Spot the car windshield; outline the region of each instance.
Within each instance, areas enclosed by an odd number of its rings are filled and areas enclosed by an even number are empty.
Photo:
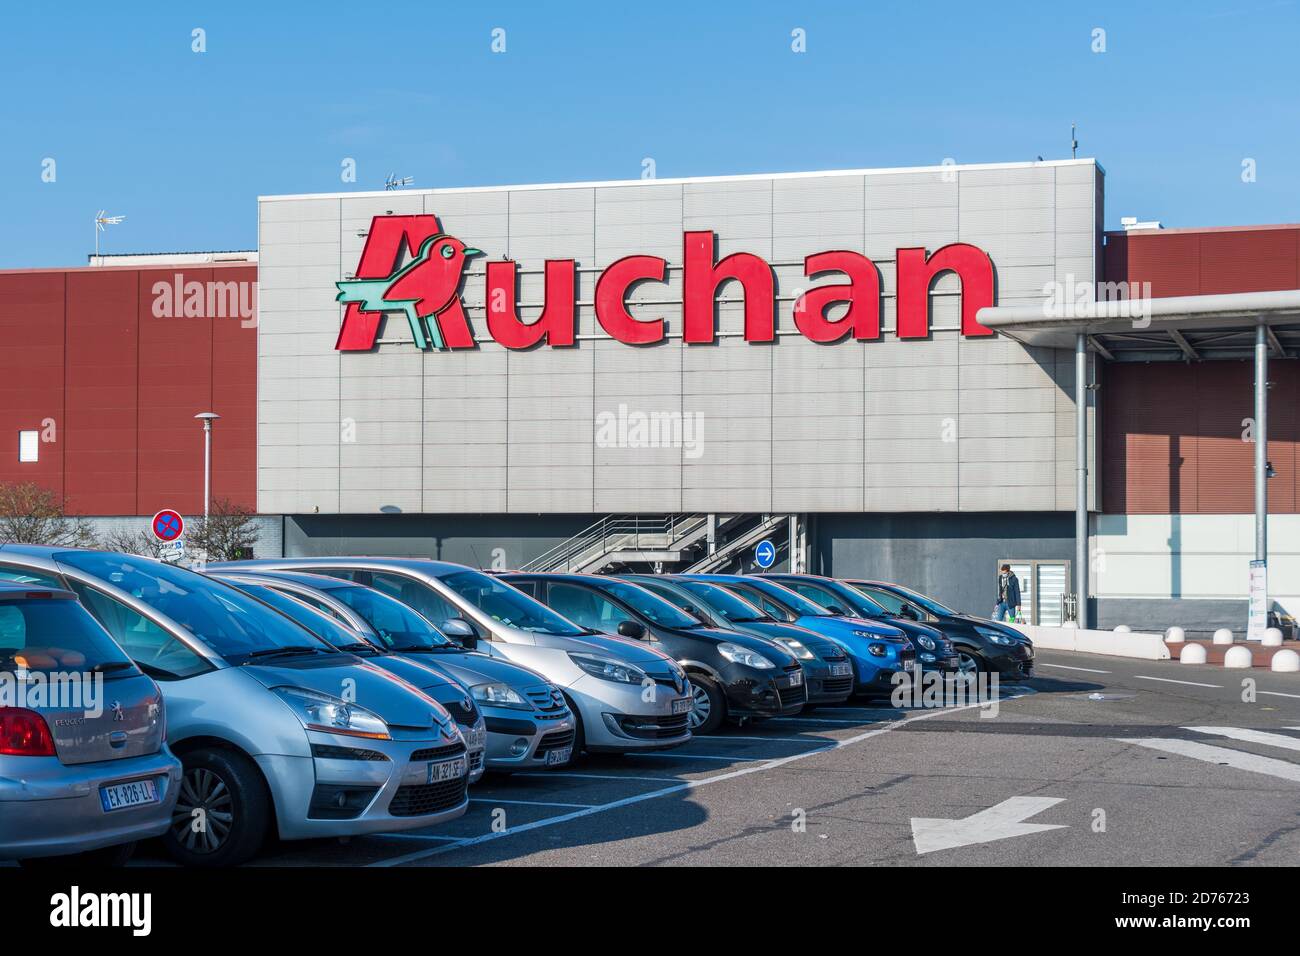
[[[69,551],[56,554],[57,562],[85,573],[127,593],[175,621],[230,663],[239,664],[283,654],[336,653],[332,647],[292,620],[232,586],[196,572],[137,556],[91,551]]]
[[[355,645],[366,643],[364,636],[290,595],[268,586],[233,580],[232,584],[275,608],[336,648],[351,648]]]
[[[718,586],[698,581],[683,581],[679,583],[682,588],[697,596],[705,606],[731,623],[745,623],[759,621],[772,620],[772,618],[746,599],[735,593]]]
[[[811,585],[820,594],[825,594],[825,601],[820,596],[815,599],[827,605],[848,605],[847,610],[852,614],[869,617],[887,614],[886,609],[862,592],[852,587],[834,582],[812,581]]]
[[[902,595],[910,601],[937,615],[951,616],[959,614],[956,611],[927,596],[903,586],[890,584],[883,589]]]
[[[669,602],[639,586],[612,580],[601,580],[596,586],[611,596],[632,608],[636,612],[655,624],[668,628],[685,629],[697,628],[704,626],[701,621],[687,614]]]
[[[80,604],[71,598],[52,598],[42,597],[0,602],[0,673],[20,670],[46,672],[111,672],[116,676],[138,673],[128,657]]]
[[[531,632],[562,636],[583,636],[592,632],[574,624],[520,591],[484,573],[472,570],[466,570],[440,576],[439,580],[454,592],[490,617],[507,625]]]
[[[754,577],[748,577],[734,583],[748,585],[773,599],[776,603],[786,606],[797,616],[829,617],[833,616],[827,608],[811,600],[776,582]]]
[[[365,586],[358,585],[330,588],[330,596],[344,603],[366,621],[375,631],[387,648],[403,651],[418,651],[442,649],[460,649],[459,645],[449,639],[420,614],[400,601]]]

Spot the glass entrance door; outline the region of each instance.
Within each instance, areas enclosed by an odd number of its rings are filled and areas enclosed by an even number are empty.
[[[1065,620],[1063,600],[1070,577],[1070,562],[1057,560],[1028,560],[1011,558],[998,560],[996,568],[1000,569],[1003,564],[1009,564],[1018,581],[1021,597],[1021,615],[1026,624],[1057,627]]]

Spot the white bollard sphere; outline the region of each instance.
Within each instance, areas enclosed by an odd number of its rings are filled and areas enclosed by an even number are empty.
[[[1185,634],[1184,629],[1178,626],[1173,626],[1167,630],[1165,638],[1166,643],[1183,643],[1185,640]]]
[[[1203,645],[1197,644],[1185,644],[1181,650],[1179,656],[1180,663],[1189,664],[1205,664],[1207,661],[1207,650]]]
[[[1227,628],[1219,628],[1214,633],[1212,642],[1216,645],[1223,645],[1232,644],[1234,640],[1232,631]]]
[[[1115,627],[1114,630],[1115,633],[1131,633],[1131,628],[1127,625],[1122,624]]]
[[[1271,627],[1266,630],[1262,640],[1262,646],[1278,647],[1282,645],[1283,637],[1281,630],[1277,628]]]
[[[1271,667],[1272,671],[1287,672],[1300,672],[1300,655],[1294,650],[1287,649],[1278,651],[1272,656]]]
[[[1223,664],[1224,668],[1249,668],[1253,666],[1253,657],[1250,649],[1243,645],[1232,646],[1226,653]]]

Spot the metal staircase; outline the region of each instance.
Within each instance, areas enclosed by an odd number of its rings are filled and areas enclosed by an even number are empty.
[[[598,573],[613,568],[641,568],[670,571],[725,571],[743,567],[747,550],[788,523],[789,515],[734,514],[730,515],[684,514],[650,515],[624,514],[606,516],[521,567],[521,571],[542,572]],[[713,528],[712,550],[709,541],[711,517]]]

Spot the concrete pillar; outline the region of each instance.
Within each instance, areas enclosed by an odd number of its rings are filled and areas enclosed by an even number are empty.
[[[1087,372],[1088,368],[1086,334],[1081,331],[1076,335],[1075,354],[1076,450],[1076,486],[1075,519],[1076,548],[1075,559],[1075,590],[1077,597],[1077,621],[1079,629],[1088,628],[1088,577],[1089,573],[1088,516]]]

